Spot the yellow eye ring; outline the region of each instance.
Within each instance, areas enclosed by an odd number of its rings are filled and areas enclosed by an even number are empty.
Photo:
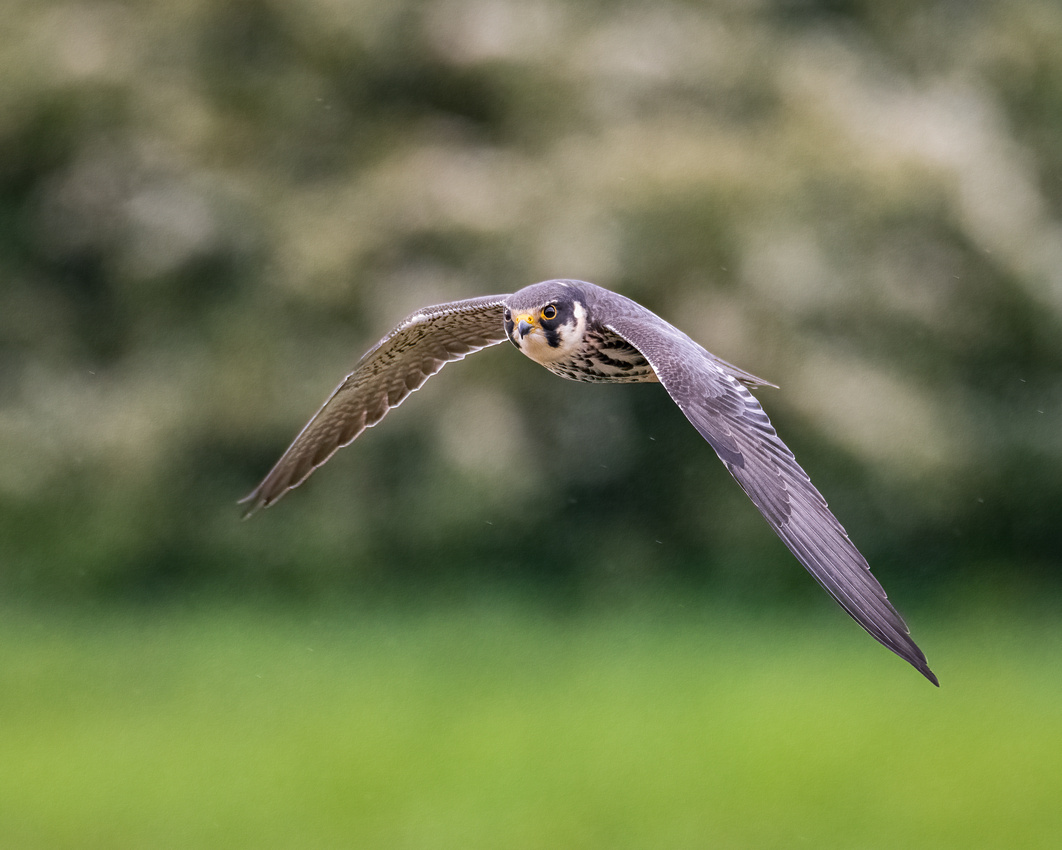
[[[555,319],[558,313],[556,306],[551,304],[543,308],[541,312],[541,318],[547,321]]]

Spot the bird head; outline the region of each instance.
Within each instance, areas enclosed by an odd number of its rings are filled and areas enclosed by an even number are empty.
[[[552,280],[525,287],[509,297],[504,310],[505,329],[509,338],[522,353],[544,366],[567,358],[580,346],[586,327],[588,312],[582,292],[573,282]]]

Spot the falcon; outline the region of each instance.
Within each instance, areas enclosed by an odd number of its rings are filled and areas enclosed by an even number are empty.
[[[912,665],[935,685],[939,684],[904,621],[870,571],[869,566],[777,432],[749,388],[773,385],[715,356],[684,333],[631,299],[590,283],[576,280],[552,280],[530,285],[510,295],[485,296],[428,307],[409,316],[368,351],[307,424],[263,480],[241,503],[247,505],[246,517],[298,486],[340,448],[349,444],[448,363],[507,340],[528,357],[555,374],[574,381],[618,383],[659,382],[693,426],[702,435],[792,554],[853,619],[879,642]]]

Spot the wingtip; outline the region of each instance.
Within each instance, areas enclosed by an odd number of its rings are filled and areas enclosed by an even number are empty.
[[[780,389],[779,385],[765,379],[764,379],[749,374],[745,375],[739,375],[735,376],[743,385],[749,389],[758,389],[767,388]]]
[[[906,636],[909,646],[902,651],[892,650],[907,661],[930,682],[935,686],[939,688],[940,684],[937,677],[930,668],[927,660],[924,654],[921,650],[910,638],[910,633],[908,629]]]
[[[930,668],[923,652],[910,638],[910,633],[906,629],[906,624],[903,624],[905,628],[906,645],[897,647],[891,643],[877,639],[900,657],[907,662],[926,678],[930,683],[939,688],[940,684],[938,678]]]
[[[241,520],[247,520],[261,509],[269,504],[261,498],[257,489],[238,500],[236,504],[239,506],[244,506],[241,511]]]

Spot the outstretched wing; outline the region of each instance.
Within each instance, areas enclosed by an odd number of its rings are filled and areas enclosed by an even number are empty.
[[[653,368],[664,387],[696,429],[708,441],[739,484],[801,564],[865,630],[885,646],[910,663],[935,685],[939,682],[929,668],[925,656],[911,638],[907,625],[892,605],[867,564],[787,446],[781,441],[761,406],[737,377],[728,373],[716,358],[679,330],[651,314],[647,316],[618,317],[606,326],[638,349]]]
[[[447,363],[507,339],[502,318],[507,295],[495,295],[448,303],[426,308],[409,316],[367,352],[299,434],[260,484],[239,503],[248,505],[245,516],[273,503],[289,490],[299,485],[340,448],[349,444],[367,428],[374,425]]]

